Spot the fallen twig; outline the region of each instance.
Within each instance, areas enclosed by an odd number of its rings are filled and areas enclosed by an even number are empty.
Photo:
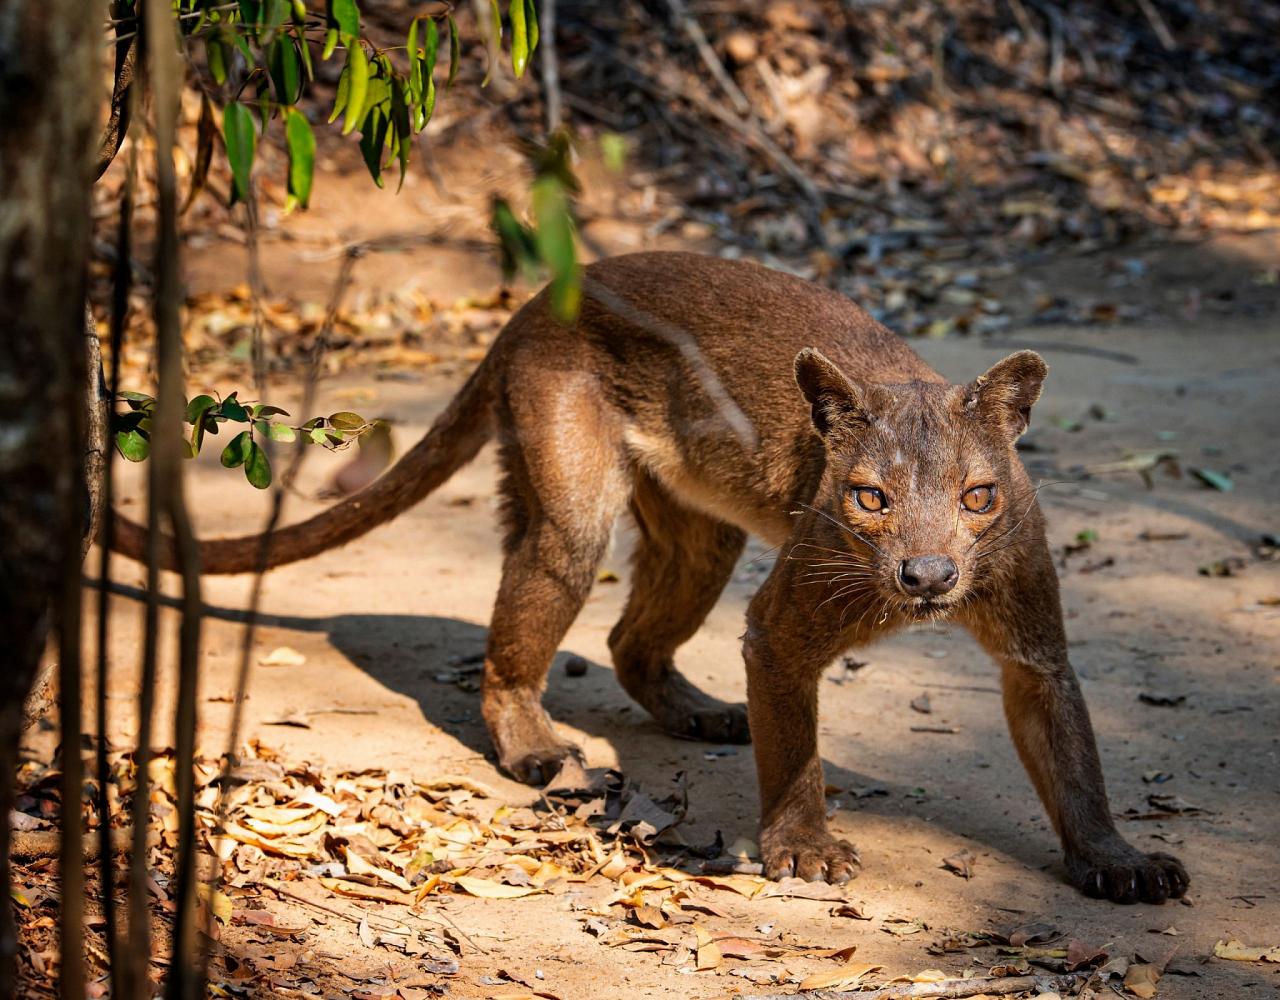
[[[1173,51],[1177,50],[1177,44],[1167,24],[1151,0],[1135,0],[1138,6],[1151,25],[1155,34],[1163,47],[1168,51]]]
[[[809,998],[813,1000],[837,1000],[855,997],[859,1000],[918,1000],[925,997],[934,1000],[951,1000],[982,995],[993,996],[1007,996],[1025,992],[1048,993],[1065,993],[1081,985],[1094,974],[1093,970],[1083,972],[1055,975],[1034,975],[1000,978],[984,977],[928,983],[898,983],[867,991],[815,991],[791,994],[741,994],[737,1000],[788,1000],[795,997]]]
[[[664,99],[685,101],[717,120],[739,135],[763,154],[800,189],[810,204],[810,227],[814,236],[825,244],[826,237],[820,222],[821,213],[826,203],[823,191],[805,171],[769,136],[757,124],[745,120],[696,88],[683,85],[669,70],[640,62],[617,53],[612,53],[612,57],[635,74],[642,85]]]
[[[751,116],[751,103],[727,71],[708,41],[707,37],[696,17],[689,12],[682,0],[667,0],[667,5],[675,18],[693,43],[705,65],[732,103],[737,114],[746,117]]]
[[[26,831],[12,831],[11,854],[16,859],[26,861],[58,857],[61,832],[57,830],[30,830]],[[123,853],[129,850],[133,827],[117,827],[110,830],[110,840],[113,853]],[[83,836],[83,856],[85,861],[93,861],[99,857],[101,842],[98,832],[94,831]]]

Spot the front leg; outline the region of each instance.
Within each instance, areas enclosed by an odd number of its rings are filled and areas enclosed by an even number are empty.
[[[776,589],[767,583],[750,605],[743,653],[747,669],[749,722],[758,774],[761,811],[760,849],[766,877],[773,879],[796,876],[811,881],[845,882],[854,876],[858,858],[854,846],[829,834],[825,814],[825,781],[817,744],[818,688],[821,672],[837,650],[810,638],[813,629],[785,619],[796,611],[770,602],[770,593]]]
[[[1121,838],[1113,822],[1089,715],[1075,674],[1068,659],[1056,577],[1047,545],[1041,535],[1017,546],[1017,557],[1006,562],[997,588],[968,607],[962,621],[1001,666],[1004,707],[1013,741],[1062,843],[1068,875],[1072,883],[1088,895],[1122,903],[1159,902],[1184,895],[1190,879],[1181,863],[1169,854],[1140,852]]]

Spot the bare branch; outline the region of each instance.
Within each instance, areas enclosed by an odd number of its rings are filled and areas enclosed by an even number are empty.
[[[98,160],[95,178],[100,178],[110,166],[117,154],[128,131],[132,109],[133,86],[136,70],[138,43],[137,32],[125,32],[123,28],[133,24],[133,18],[116,21],[116,55],[113,87],[107,119],[99,145]],[[114,0],[112,7],[113,17],[117,15],[120,0]]]

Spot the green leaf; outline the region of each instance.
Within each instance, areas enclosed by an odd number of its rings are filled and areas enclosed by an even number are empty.
[[[272,404],[255,404],[250,408],[253,417],[258,418],[264,418],[276,415],[281,415],[288,416],[289,412]]]
[[[219,37],[211,35],[206,38],[206,63],[215,82],[220,86],[226,83],[227,76],[227,47],[224,41]]]
[[[350,75],[348,63],[344,68],[340,76],[336,90],[334,106],[328,119],[328,123],[333,123],[347,106],[349,98]]]
[[[332,427],[342,430],[359,430],[365,426],[367,422],[364,418],[354,412],[346,411],[340,411],[329,416],[328,420]]]
[[[330,25],[337,28],[343,36],[358,37],[360,29],[359,11],[355,0],[329,0],[328,7],[328,17]]]
[[[235,397],[234,393],[224,399],[219,408],[219,414],[227,419],[235,422],[246,423],[250,422],[250,413]]]
[[[112,433],[119,433],[139,429],[148,416],[147,412],[138,410],[122,413],[111,413],[109,424]]]
[[[245,463],[245,475],[250,484],[259,489],[265,489],[270,486],[272,477],[270,462],[265,450],[255,443],[251,443]]]
[[[239,0],[238,4],[243,22],[248,26],[255,27],[261,23],[262,13],[262,4],[261,0]]]
[[[234,102],[225,107],[223,119],[223,129],[228,158],[232,171],[234,196],[246,201],[249,196],[250,177],[253,163],[256,143],[256,133],[251,112],[242,103]]]
[[[553,314],[563,322],[569,323],[576,317],[581,299],[581,279],[577,261],[568,201],[562,181],[553,175],[544,175],[535,180],[531,192],[533,212],[536,223],[535,237],[539,256],[552,272],[550,295]]]
[[[527,66],[530,51],[526,18],[526,9],[525,0],[509,0],[508,15],[512,31],[511,54],[513,71],[517,78],[521,78]]]
[[[254,444],[251,431],[246,430],[235,436],[223,450],[220,461],[225,468],[235,468],[245,463],[248,459],[252,450],[256,445]]]
[[[606,169],[613,173],[618,174],[622,173],[625,169],[627,153],[627,142],[624,136],[616,132],[606,131],[599,137],[599,143],[602,159]]]
[[[451,88],[458,73],[460,61],[460,40],[456,23],[451,13],[447,18],[450,35],[450,64],[446,84],[446,94]]]
[[[299,18],[295,8],[294,20],[298,43],[298,50],[301,57],[306,80],[314,80],[314,72],[310,50],[305,33],[305,13]]]
[[[199,423],[204,414],[209,410],[218,406],[217,401],[211,396],[203,394],[195,397],[187,404],[185,415],[185,422],[193,425]]]
[[[316,426],[311,428],[308,435],[312,443],[320,445],[324,444],[326,440],[326,434],[325,429],[321,426]]]
[[[197,151],[192,173],[191,184],[186,198],[179,213],[184,214],[191,206],[206,184],[213,153],[215,135],[217,130],[212,103],[208,96],[202,93],[201,98],[201,110],[197,130]]]
[[[286,136],[289,160],[288,193],[303,209],[308,207],[313,182],[316,142],[312,129],[304,114],[295,109],[290,109],[286,118]]]
[[[267,434],[273,440],[284,442],[294,442],[297,438],[297,434],[294,428],[287,425],[272,422],[266,424]]]
[[[399,79],[392,79],[391,84],[391,116],[394,139],[394,145],[399,161],[399,190],[402,186],[407,172],[412,146],[413,133],[409,113],[408,96],[405,92],[405,84]]]
[[[511,280],[519,269],[533,274],[538,262],[537,250],[533,234],[517,218],[504,198],[495,198],[492,210],[491,225],[499,238],[502,272],[505,280]]]
[[[265,30],[264,39],[269,40],[274,39],[289,12],[289,3],[285,0],[263,0],[263,25]]]
[[[369,64],[359,39],[348,38],[347,42],[348,50],[347,70],[349,75],[348,98],[342,134],[350,134],[361,121],[365,108],[369,82]]]
[[[285,35],[276,38],[271,44],[268,50],[268,68],[278,104],[289,106],[295,104],[301,94],[302,80],[301,66],[292,36]]]
[[[422,100],[422,123],[424,127],[433,114],[436,97],[436,88],[434,82],[434,72],[438,57],[439,41],[439,33],[437,25],[433,20],[428,20],[427,25],[426,38],[420,70],[425,89]]]
[[[1198,467],[1191,467],[1187,470],[1202,483],[1216,490],[1223,492],[1231,492],[1234,488],[1234,481],[1226,474],[1208,468]]]
[[[502,35],[502,22],[497,0],[490,0],[489,36],[486,41],[488,56],[488,64],[485,76],[480,86],[487,86],[497,60],[497,55],[501,45]]]
[[[121,456],[132,462],[140,462],[146,459],[149,453],[149,440],[140,430],[129,430],[115,434],[115,444]]]
[[[117,397],[128,402],[133,409],[139,409],[148,404],[154,405],[155,401],[154,397],[148,394],[136,391],[128,390],[122,390],[117,393]]]
[[[321,54],[321,58],[327,61],[332,55],[336,48],[339,37],[338,29],[334,28],[330,28],[326,34]]]
[[[537,11],[534,0],[526,0],[526,21],[528,26],[529,46],[530,53],[535,52],[540,40],[540,31]]]
[[[439,32],[438,27],[434,20],[428,20],[422,54],[426,65],[427,74],[433,73],[437,62],[439,45]]]
[[[389,118],[378,105],[370,109],[362,126],[360,145],[361,152],[367,167],[377,186],[383,187],[381,175],[383,153],[390,122]]]

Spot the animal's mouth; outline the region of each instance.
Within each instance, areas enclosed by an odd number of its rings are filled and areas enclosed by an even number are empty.
[[[946,615],[953,609],[955,602],[947,599],[931,598],[917,598],[907,603],[905,608],[906,614],[918,621],[936,619]]]

